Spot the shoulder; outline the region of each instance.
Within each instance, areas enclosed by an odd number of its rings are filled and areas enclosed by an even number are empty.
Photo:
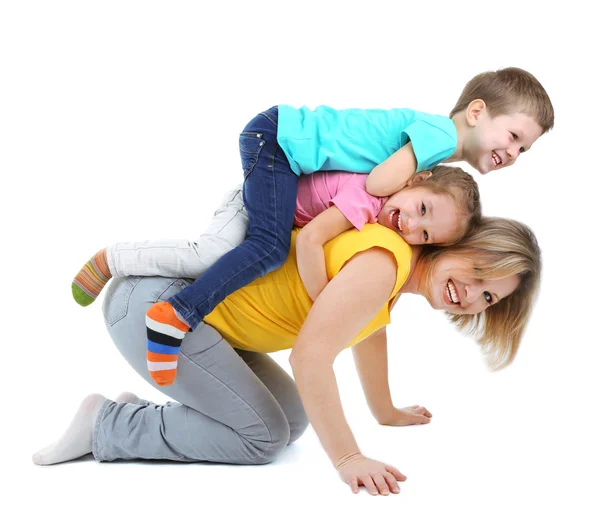
[[[356,256],[369,250],[368,256],[374,267],[387,263],[393,263],[396,275],[395,291],[401,287],[409,274],[412,255],[412,248],[401,237],[391,230],[375,223],[365,225],[361,231],[353,230],[348,230],[327,243],[324,248],[326,259],[328,275],[330,279],[343,268],[346,263]]]

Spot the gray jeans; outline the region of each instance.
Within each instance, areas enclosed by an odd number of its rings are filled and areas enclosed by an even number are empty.
[[[181,347],[176,381],[171,386],[157,387],[152,381],[147,370],[145,314],[151,304],[165,300],[182,290],[189,282],[185,280],[153,277],[125,277],[111,281],[103,306],[106,324],[112,339],[121,353],[137,373],[176,402],[159,405],[145,401],[141,404],[106,402],[101,409],[93,432],[93,455],[99,462],[120,459],[156,459],[189,462],[203,461],[238,464],[262,464],[270,462],[291,443],[300,437],[309,424],[294,381],[275,361],[266,354],[237,350],[230,346],[213,327],[203,323],[185,337]]]

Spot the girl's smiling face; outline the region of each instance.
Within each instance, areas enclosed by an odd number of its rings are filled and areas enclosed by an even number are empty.
[[[407,243],[415,245],[426,244],[444,244],[452,241],[459,231],[459,216],[455,200],[447,195],[435,193],[424,186],[406,187],[392,195],[384,205],[378,216],[378,222],[398,233]]]

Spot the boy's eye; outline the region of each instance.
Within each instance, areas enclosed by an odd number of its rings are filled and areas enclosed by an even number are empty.
[[[489,305],[491,305],[493,300],[492,295],[487,291],[486,290],[483,294],[486,301]]]
[[[424,204],[425,203],[422,203],[421,208],[421,214],[423,217],[426,213],[426,208]]]
[[[519,150],[520,153],[524,153],[525,151],[524,147],[521,147]]]
[[[513,132],[511,132],[511,135],[514,140],[515,140],[519,137]]]
[[[428,242],[429,238],[428,232],[427,231],[423,231],[424,242]]]

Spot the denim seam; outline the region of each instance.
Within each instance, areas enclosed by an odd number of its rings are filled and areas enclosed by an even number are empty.
[[[241,207],[240,209],[238,209],[222,227],[217,233],[213,234],[215,236],[220,236],[220,232],[221,234],[233,221],[242,211]]]
[[[104,461],[99,449],[101,448],[98,437],[100,424],[109,405],[112,401],[107,399],[102,405],[98,414],[96,418],[93,429],[92,452],[94,458],[98,461]]]
[[[159,301],[163,294],[167,291],[175,284],[181,280],[179,279],[173,279],[165,288],[165,289],[158,294],[155,300],[155,303]]]
[[[270,442],[269,447],[258,457],[264,458],[265,456],[274,445],[273,440],[269,427],[264,420],[248,402],[238,393],[220,379],[193,360],[182,351],[180,349],[180,354],[186,357],[192,364],[201,369],[215,380],[222,386],[226,388],[230,393],[234,395],[245,404],[246,407],[249,408],[262,423],[268,434]],[[221,338],[213,347],[223,342],[228,346],[232,346],[228,342]],[[243,436],[236,430],[233,430],[241,437]],[[205,461],[211,461],[210,459]]]
[[[267,112],[266,111],[259,114],[268,120],[274,125],[272,126],[278,127],[278,121],[273,120]]]

